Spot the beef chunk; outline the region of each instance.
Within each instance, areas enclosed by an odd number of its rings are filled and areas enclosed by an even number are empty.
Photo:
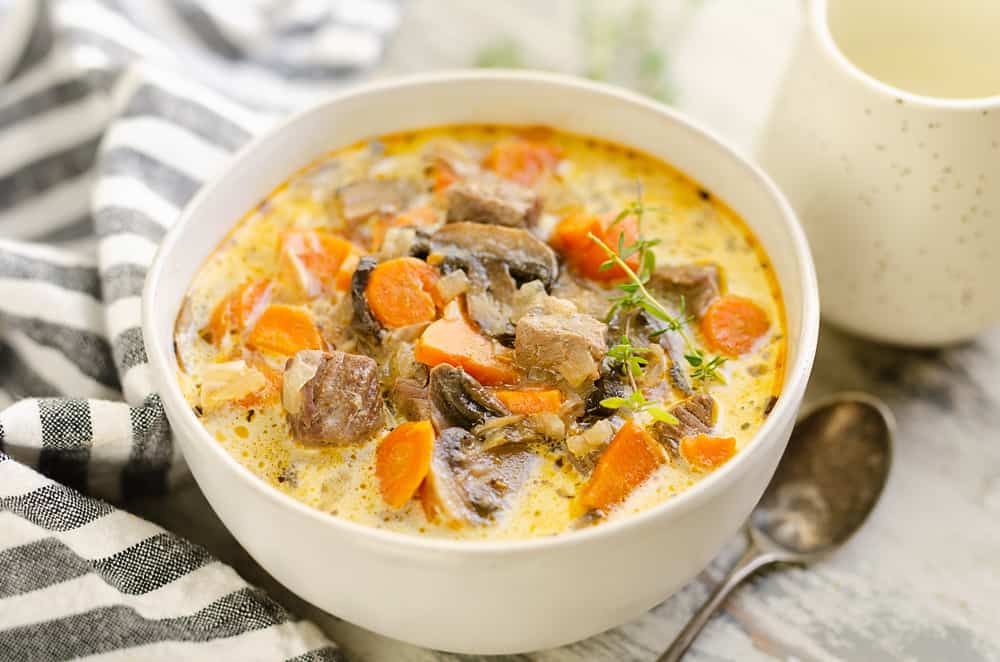
[[[447,219],[448,223],[465,221],[513,227],[525,227],[534,223],[540,211],[540,203],[534,192],[517,184],[499,178],[489,173],[481,173],[455,183],[448,191],[448,210]]]
[[[400,378],[395,380],[390,392],[389,397],[397,415],[410,420],[432,420],[433,408],[428,388],[415,380],[404,378]]]
[[[418,190],[414,182],[392,179],[366,179],[340,188],[337,193],[340,201],[342,214],[345,219],[352,222],[366,218],[376,212],[395,213],[405,209],[410,200],[417,194]]]
[[[676,300],[678,306],[680,298],[684,296],[686,311],[700,318],[709,306],[720,294],[720,274],[718,266],[711,264],[689,264],[687,265],[660,265],[651,276],[650,287],[653,291],[667,298]]]
[[[598,368],[606,347],[606,325],[589,315],[569,311],[549,312],[536,311],[524,316],[517,322],[515,336],[515,361],[526,370],[539,368],[560,374],[571,386],[578,387],[589,379],[596,379],[599,373]]]
[[[379,387],[377,363],[370,357],[337,351],[327,353],[314,350],[302,350],[290,359],[286,365],[282,399],[294,437],[302,443],[333,445],[359,444],[369,439],[382,427],[384,420],[383,404]]]
[[[677,424],[658,422],[653,427],[654,434],[672,453],[676,455],[680,440],[685,437],[710,432],[715,422],[716,408],[714,399],[706,394],[697,394],[673,406],[670,411],[678,420]]]

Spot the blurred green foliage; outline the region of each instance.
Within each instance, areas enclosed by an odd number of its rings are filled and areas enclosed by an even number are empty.
[[[619,84],[668,103],[674,99],[670,76],[668,55],[656,31],[656,24],[649,0],[638,0],[620,5],[610,5],[604,0],[578,0],[578,25],[581,50],[582,70],[574,73],[596,80]],[[506,35],[487,45],[476,54],[474,66],[488,68],[539,68],[529,62],[524,48],[515,37]],[[700,0],[686,0],[693,4],[700,4]],[[619,11],[608,11],[611,6]]]

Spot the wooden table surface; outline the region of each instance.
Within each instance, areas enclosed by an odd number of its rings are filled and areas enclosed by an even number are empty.
[[[788,568],[764,573],[743,587],[707,627],[686,658],[692,662],[741,661],[917,660],[932,662],[1000,661],[1000,331],[988,332],[975,343],[939,351],[909,351],[863,342],[824,326],[807,400],[840,390],[864,390],[878,395],[890,405],[899,422],[893,471],[883,499],[865,527],[838,554],[808,569]],[[666,58],[671,101],[749,153],[787,58],[791,55],[800,21],[798,0],[667,0],[651,4],[654,30]],[[450,0],[410,0],[399,31],[378,76],[471,65],[490,44],[517,42],[524,64],[560,71],[578,71],[586,64],[579,37],[580,3],[569,0],[555,2]],[[203,545],[299,613],[314,620],[345,648],[351,660],[407,662],[479,659],[424,650],[379,637],[306,605],[283,589],[246,555],[215,517],[192,481],[169,499],[132,504],[132,509]],[[723,572],[725,562],[741,550],[738,539],[689,586],[639,619],[591,639],[564,648],[502,659],[547,662],[654,661]],[[588,10],[605,12],[620,5],[608,2]]]

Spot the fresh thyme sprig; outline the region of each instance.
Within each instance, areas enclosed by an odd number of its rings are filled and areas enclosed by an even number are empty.
[[[685,358],[691,368],[691,378],[702,384],[712,381],[726,382],[719,369],[727,360],[721,356],[708,357],[705,352],[694,344],[687,330],[687,325],[694,317],[686,312],[686,301],[682,295],[679,315],[674,315],[646,288],[656,267],[655,254],[652,249],[659,243],[659,239],[647,240],[642,233],[641,225],[643,214],[651,209],[642,203],[640,187],[636,200],[628,203],[616,217],[611,225],[613,227],[632,214],[636,217],[637,240],[626,246],[624,231],[619,232],[616,252],[592,232],[587,236],[606,253],[609,258],[600,266],[603,271],[618,266],[627,276],[628,281],[617,286],[622,294],[612,298],[612,306],[608,314],[609,320],[620,311],[642,310],[665,324],[665,328],[654,332],[653,337],[669,331],[677,332],[684,341],[686,349]],[[631,267],[626,260],[638,254],[638,272]],[[624,351],[620,343],[608,351],[613,356]],[[634,367],[630,366],[626,369],[631,373]]]
[[[706,357],[703,351],[698,348],[684,355],[685,360],[690,364],[692,368],[691,375],[694,380],[703,383],[716,380],[724,383],[724,377],[717,371],[728,359],[718,355],[710,358]]]
[[[654,420],[663,422],[668,424],[675,425],[679,422],[677,418],[661,405],[653,401],[647,400],[641,390],[633,390],[627,398],[619,397],[612,397],[606,398],[601,401],[601,405],[606,408],[616,410],[621,408],[625,408],[634,411],[642,411],[648,413]]]
[[[601,400],[600,404],[605,408],[614,410],[625,408],[635,412],[646,412],[655,420],[671,424],[677,424],[678,420],[660,404],[654,401],[647,400],[644,394],[636,382],[636,377],[641,376],[644,368],[649,361],[640,355],[650,351],[645,348],[639,348],[632,345],[626,330],[620,341],[609,350],[608,355],[621,363],[621,370],[628,379],[631,390],[628,397],[611,397]]]

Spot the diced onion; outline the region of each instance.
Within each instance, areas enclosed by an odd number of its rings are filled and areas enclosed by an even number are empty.
[[[228,402],[247,396],[264,388],[267,383],[267,379],[263,373],[255,368],[248,365],[242,360],[210,364],[202,372],[202,381],[200,389],[200,400],[203,410],[207,411],[218,407]]]
[[[468,278],[463,270],[455,270],[438,280],[435,285],[442,302],[448,302],[467,291],[469,287],[469,282]]]
[[[609,442],[614,433],[614,428],[608,420],[601,420],[579,434],[571,436],[566,439],[566,446],[572,453],[578,457],[583,457],[604,446]]]
[[[302,405],[301,388],[314,377],[324,356],[323,352],[316,350],[304,350],[297,353],[293,358],[284,375],[282,395],[283,406],[290,414],[297,414],[301,411]]]

